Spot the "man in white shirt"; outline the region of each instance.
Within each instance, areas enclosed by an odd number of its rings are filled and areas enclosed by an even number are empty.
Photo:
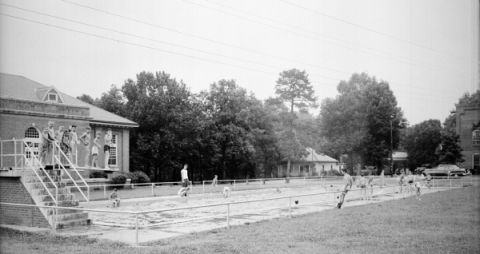
[[[184,196],[186,197],[190,188],[190,184],[188,178],[188,174],[187,167],[188,169],[188,164],[184,164],[184,166],[181,171],[182,187],[179,191],[178,193],[180,197]]]

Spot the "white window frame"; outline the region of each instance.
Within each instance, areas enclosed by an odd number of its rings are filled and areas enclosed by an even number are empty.
[[[58,94],[54,92],[49,92],[47,95],[47,101],[52,102],[58,102]],[[50,96],[54,96],[55,98],[56,99],[51,99]]]
[[[117,134],[112,134],[112,142],[110,146],[110,156],[108,161],[109,167],[117,168],[118,166],[118,161],[119,157],[118,154],[118,143],[119,135]],[[114,162],[115,164],[112,163]]]
[[[473,154],[472,155],[472,168],[475,168],[476,164],[475,166],[475,156],[476,156],[480,157],[480,155],[479,153],[475,153]],[[479,159],[479,164],[480,162],[480,158]],[[480,165],[480,164],[478,165],[479,167]]]
[[[477,130],[472,131],[472,144],[475,145],[480,145],[480,130],[477,129]]]
[[[37,158],[39,158],[40,146],[41,140],[40,135],[41,135],[39,130],[37,128],[33,127],[30,127],[26,129],[24,135],[24,140],[27,145],[31,148],[34,154],[33,155]],[[29,150],[25,149],[25,154],[28,159],[32,158],[30,153]],[[28,132],[31,129],[35,130],[35,136],[38,136],[36,137],[30,136],[27,134],[32,134]]]

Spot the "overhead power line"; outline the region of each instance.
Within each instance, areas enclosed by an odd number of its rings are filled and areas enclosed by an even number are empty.
[[[149,22],[135,18],[130,17],[109,11],[78,3],[72,1],[64,0],[59,0],[65,3],[100,13],[111,16],[127,20],[138,24],[142,24],[147,26],[166,31],[197,39],[225,47],[237,49],[246,52],[260,56],[264,56],[268,57],[273,58],[287,62],[293,62],[317,68],[326,69],[337,72],[344,72],[330,67],[317,65],[296,60],[281,56],[270,54],[259,50],[248,48],[233,44],[220,41],[199,35],[186,32],[172,28]]]
[[[434,52],[439,54],[446,55],[450,57],[461,58],[457,56],[452,56],[449,54],[444,52],[409,40],[402,38],[380,31],[371,28],[366,26],[349,21],[332,15],[321,12],[315,9],[309,8],[301,5],[297,3],[293,3],[287,0],[278,0],[288,5],[293,6],[299,9],[306,11],[311,12],[320,16],[328,18],[357,28],[363,30],[392,39],[398,41],[409,44],[413,46]]]
[[[184,0],[183,2],[203,8],[212,11],[219,12],[227,16],[234,17],[241,20],[253,23],[258,24],[284,32],[290,33],[312,40],[316,40],[320,37],[324,40],[333,45],[348,49],[354,52],[362,52],[366,54],[377,56],[388,59],[398,62],[410,65],[414,65],[427,67],[435,69],[441,69],[442,71],[446,68],[453,69],[449,66],[444,66],[436,64],[426,63],[416,63],[410,59],[398,57],[386,54],[378,49],[366,46],[362,46],[364,49],[356,47],[352,47],[349,42],[342,41],[336,38],[315,32],[310,31],[308,32],[301,32],[297,29],[293,29],[280,26],[276,24],[273,25],[269,23],[261,22],[252,18],[252,14],[245,15],[241,15],[234,12],[228,11],[223,10],[216,7],[215,8],[200,3],[196,1]],[[268,22],[271,22],[269,18],[262,17],[257,15],[253,15],[258,18],[268,20]],[[459,69],[455,72],[464,73],[463,69]],[[222,4],[214,3],[216,5],[225,6],[227,5]],[[231,9],[235,9],[236,8],[227,7]]]
[[[173,55],[175,55],[202,61],[223,65],[227,65],[233,67],[264,74],[269,76],[279,74],[276,72],[269,72],[258,69],[251,68],[227,62],[191,55],[163,49],[142,44],[123,40],[103,35],[86,32],[71,28],[54,24],[47,23],[40,21],[8,14],[4,13],[0,13],[2,15],[11,18],[54,28],[67,31],[81,34],[101,39],[115,42],[156,51]],[[0,3],[2,5],[18,9],[53,18],[75,23],[100,29],[114,32],[142,39],[154,41],[151,38],[138,36],[124,32],[119,31],[90,24],[43,13],[11,5]],[[338,84],[339,81],[345,78],[335,78],[313,72],[314,76],[318,76],[327,79],[334,80],[337,82],[330,85],[318,84],[316,85],[322,85],[329,86]],[[395,83],[389,82],[391,84],[400,84],[396,82]],[[198,50],[193,48],[189,48],[193,50]],[[317,83],[316,81],[311,83]]]

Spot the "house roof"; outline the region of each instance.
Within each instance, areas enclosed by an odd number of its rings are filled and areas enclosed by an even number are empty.
[[[55,87],[50,87],[29,79],[22,76],[0,73],[0,98],[14,99],[38,102],[44,102],[44,99],[47,92],[56,91],[59,95],[62,101],[62,104],[65,105],[88,108],[90,109],[91,124],[112,125],[130,127],[138,127],[138,124],[132,121],[82,101],[59,91]]]
[[[308,154],[302,158],[303,161],[316,162],[327,162],[336,163],[339,161],[335,159],[328,156],[324,154],[318,153],[313,149],[311,148],[306,148],[306,150]]]
[[[398,161],[407,160],[408,155],[407,152],[395,151],[394,151],[392,155],[392,159],[395,161]]]

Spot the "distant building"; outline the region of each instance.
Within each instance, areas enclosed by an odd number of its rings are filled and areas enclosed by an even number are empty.
[[[325,174],[330,171],[339,171],[341,166],[339,161],[326,155],[317,153],[314,149],[310,148],[306,148],[307,154],[300,159],[295,161],[291,161],[291,171],[287,173],[287,169],[288,161],[283,161],[278,167],[278,176],[281,177],[289,176],[293,177],[314,176],[319,176]]]
[[[480,105],[475,106],[471,107],[467,107],[459,105],[456,105],[456,132],[460,137],[460,145],[463,150],[462,152],[464,161],[463,166],[467,169],[471,169],[480,170]]]
[[[112,144],[109,149],[110,155],[108,162],[109,171],[129,172],[129,153],[130,129],[139,126],[134,122],[89,104],[63,93],[54,87],[44,85],[21,76],[0,73],[0,140],[27,139],[33,150],[34,156],[38,156],[42,135],[42,130],[47,127],[49,121],[54,122],[55,131],[60,125],[67,129],[72,125],[76,125],[77,136],[81,136],[86,131],[87,127],[91,128],[91,136],[89,150],[92,151],[91,147],[93,139],[97,133],[100,133],[100,145],[98,163],[98,169],[104,169],[104,137],[107,129],[112,129]],[[91,156],[86,156],[87,150],[85,144],[78,144],[74,160],[78,166],[87,169],[91,164]],[[5,153],[7,143],[4,142],[1,153]],[[1,158],[6,159],[2,154]]]

